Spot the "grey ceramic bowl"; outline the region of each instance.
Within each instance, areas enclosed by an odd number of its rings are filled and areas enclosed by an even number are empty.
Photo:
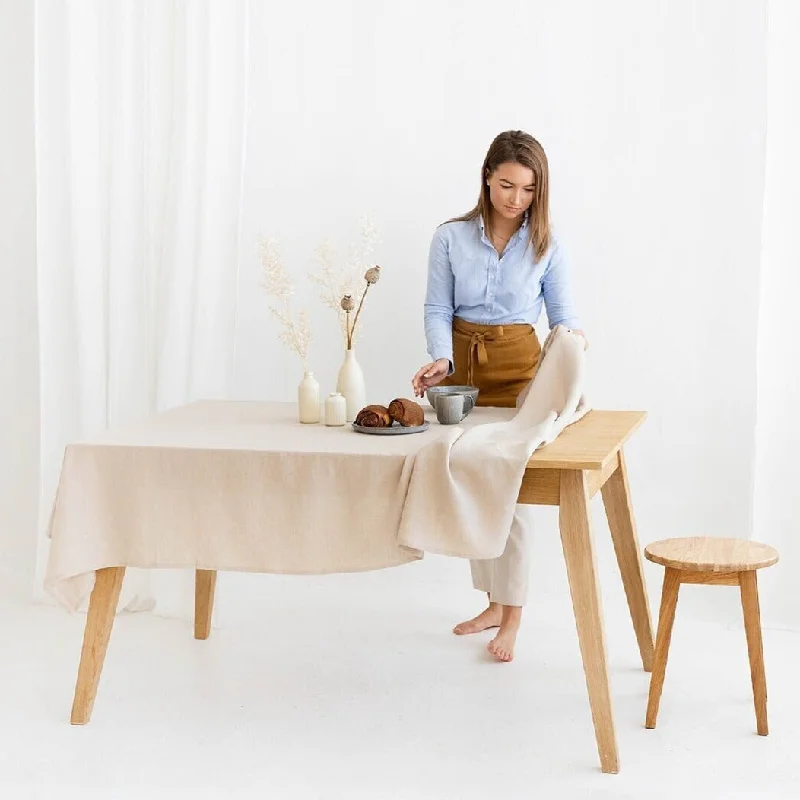
[[[445,386],[439,385],[427,389],[425,394],[430,405],[435,409],[435,398],[437,394],[462,394],[472,398],[472,406],[466,411],[465,417],[471,411],[477,401],[479,390],[476,386],[460,385]]]

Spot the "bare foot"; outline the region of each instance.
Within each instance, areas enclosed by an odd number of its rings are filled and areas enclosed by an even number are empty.
[[[487,646],[488,651],[497,659],[504,662],[511,662],[514,657],[514,648],[521,621],[521,607],[502,606],[502,618],[499,631]]]
[[[477,633],[487,629],[497,627],[501,624],[502,614],[502,606],[496,603],[490,603],[489,607],[477,616],[467,621],[460,623],[454,627],[453,632],[458,635],[463,635]]]

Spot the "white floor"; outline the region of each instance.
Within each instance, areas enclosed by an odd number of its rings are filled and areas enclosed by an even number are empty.
[[[600,563],[621,772],[604,776],[599,767],[566,581],[556,538],[538,537],[534,587],[514,663],[495,664],[483,653],[488,634],[460,639],[447,632],[454,621],[480,606],[462,563],[436,558],[380,573],[312,578],[222,575],[218,588],[218,626],[207,642],[194,641],[190,623],[143,613],[117,617],[91,724],[81,729],[67,724],[84,619],[47,606],[0,603],[0,737],[0,799],[37,798],[313,798],[601,798],[605,800],[680,798],[800,798],[800,695],[797,689],[800,634],[765,630],[771,736],[756,736],[744,633],[738,625],[736,590],[716,587],[688,587],[680,602],[657,730],[642,727],[649,679],[642,670],[610,550],[601,540]],[[704,621],[697,612],[710,597],[701,592],[729,593]],[[648,580],[656,614],[660,573],[648,564]]]

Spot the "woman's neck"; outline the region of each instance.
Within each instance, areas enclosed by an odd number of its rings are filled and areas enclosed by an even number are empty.
[[[508,220],[503,218],[492,209],[490,212],[489,224],[489,228],[492,234],[507,239],[511,237],[522,225],[522,218],[516,218],[512,220]]]

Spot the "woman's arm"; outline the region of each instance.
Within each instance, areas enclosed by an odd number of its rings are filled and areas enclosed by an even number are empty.
[[[554,239],[554,243],[551,249],[549,262],[545,269],[542,279],[542,291],[549,325],[551,329],[557,325],[562,325],[581,335],[588,346],[588,341],[583,331],[580,327],[580,322],[575,311],[572,288],[572,276],[569,264],[558,241]]]
[[[573,329],[579,327],[580,323],[575,312],[572,289],[572,279],[570,267],[557,240],[554,240],[550,253],[550,257],[542,278],[542,291],[550,329],[560,324]]]
[[[443,228],[439,228],[433,236],[429,252],[426,298],[424,305],[424,325],[428,352],[433,362],[446,358],[450,365],[448,374],[452,373],[453,369],[452,323],[454,314],[454,277],[450,263],[447,242]]]

